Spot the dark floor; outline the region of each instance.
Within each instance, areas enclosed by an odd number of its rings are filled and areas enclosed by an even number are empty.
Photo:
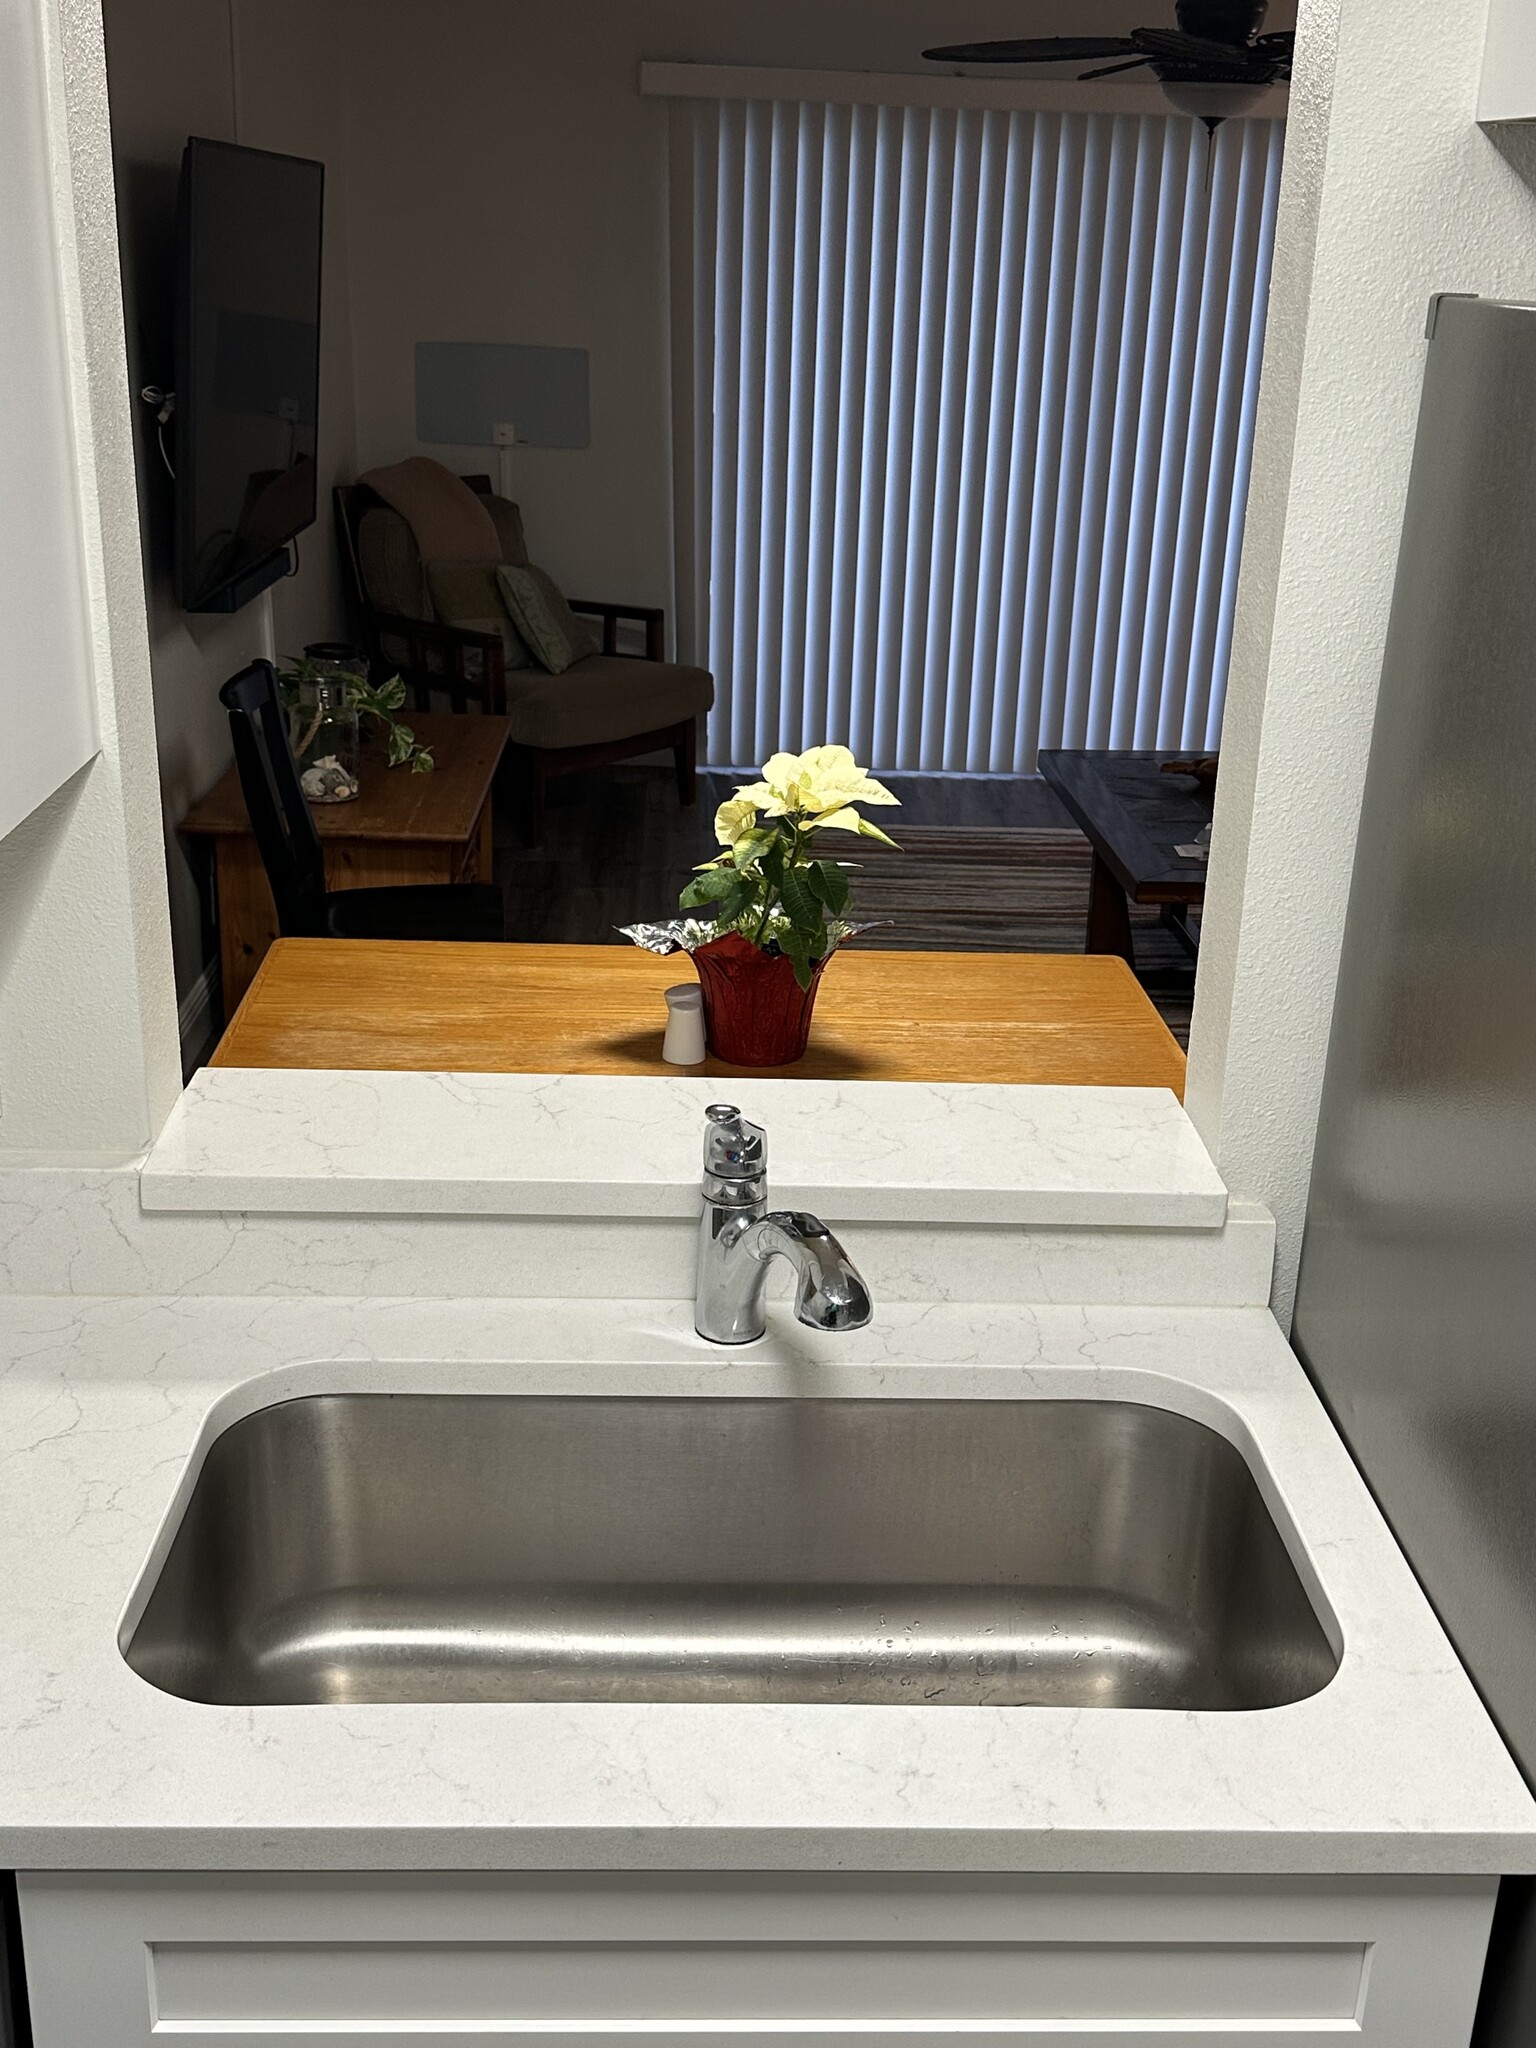
[[[1053,792],[1037,777],[884,776],[903,808],[881,818],[896,837],[919,835],[898,885],[875,876],[879,858],[869,860],[872,890],[885,892],[873,913],[900,906],[888,943],[1013,950],[1080,950],[1087,909],[1087,847]],[[749,772],[707,771],[700,775],[699,802],[689,811],[679,806],[670,768],[624,766],[558,780],[549,786],[544,843],[524,849],[510,827],[515,808],[504,802],[498,815],[497,874],[507,893],[509,939],[545,943],[622,943],[617,926],[675,916],[678,894],[692,868],[715,853],[713,813]],[[1175,1036],[1187,1043],[1191,977],[1183,954],[1152,913],[1135,913],[1138,969]],[[973,891],[989,910],[951,917],[968,861],[985,864],[985,887]],[[934,900],[924,901],[922,838],[947,832],[975,835],[974,849],[933,841]]]

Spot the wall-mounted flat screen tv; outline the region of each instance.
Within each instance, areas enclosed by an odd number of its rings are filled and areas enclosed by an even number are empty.
[[[233,612],[289,570],[289,544],[315,520],[324,165],[317,162],[194,137],[184,151],[179,198],[176,327],[176,578],[178,601],[188,611]]]

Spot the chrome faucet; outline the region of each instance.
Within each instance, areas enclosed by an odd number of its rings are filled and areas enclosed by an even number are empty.
[[[698,1245],[695,1326],[702,1338],[721,1344],[746,1344],[763,1336],[766,1325],[764,1297],[771,1260],[781,1255],[793,1265],[798,1275],[794,1312],[801,1323],[821,1331],[856,1330],[870,1323],[873,1310],[867,1288],[839,1242],[817,1217],[799,1212],[767,1212],[766,1133],[730,1105],[708,1107],[704,1149],[703,1204]]]

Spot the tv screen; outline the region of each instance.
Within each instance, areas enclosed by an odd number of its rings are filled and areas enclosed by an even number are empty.
[[[287,571],[287,545],[315,520],[322,223],[324,168],[320,163],[194,137],[184,151],[179,202],[176,343],[176,576],[178,600],[187,611],[233,611]]]

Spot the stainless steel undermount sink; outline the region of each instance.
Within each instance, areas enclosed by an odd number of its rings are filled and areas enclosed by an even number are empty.
[[[1125,1402],[324,1394],[255,1411],[214,1438],[124,1654],[145,1680],[190,1700],[233,1704],[510,1701],[807,1703],[1250,1709],[1296,1702],[1326,1686],[1339,1662],[1243,1456],[1220,1434],[1173,1411]]]

